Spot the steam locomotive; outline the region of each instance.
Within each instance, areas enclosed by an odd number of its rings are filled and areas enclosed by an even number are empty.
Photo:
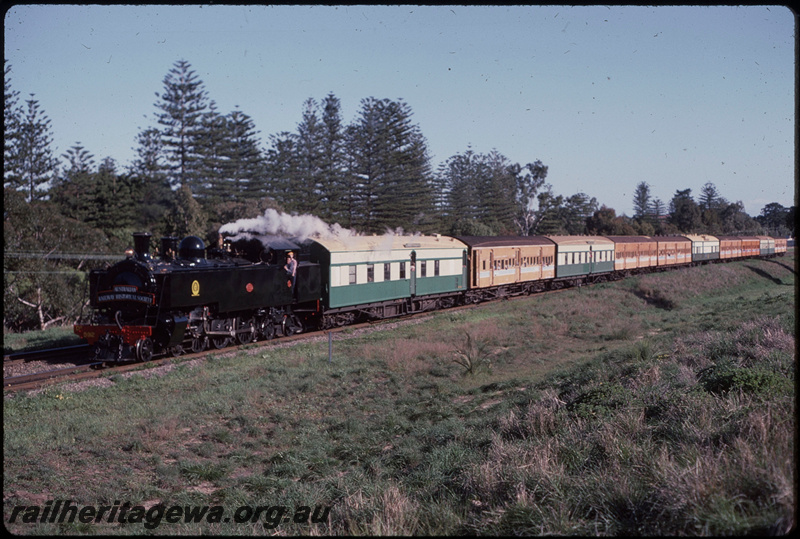
[[[181,354],[186,351],[199,352],[211,347],[222,348],[234,343],[245,344],[258,339],[271,339],[278,333],[288,335],[303,330],[307,314],[318,311],[320,284],[319,265],[299,262],[294,288],[281,263],[277,263],[289,250],[298,251],[300,246],[276,237],[272,245],[255,251],[245,242],[237,252],[218,247],[206,250],[203,240],[195,236],[188,236],[178,243],[178,237],[161,238],[161,254],[157,259],[150,255],[150,234],[137,232],[134,236],[134,249],[125,260],[105,269],[92,271],[89,276],[90,304],[94,312],[91,323],[75,325],[74,332],[94,346],[97,359],[119,361],[134,359],[147,362],[157,353]]]

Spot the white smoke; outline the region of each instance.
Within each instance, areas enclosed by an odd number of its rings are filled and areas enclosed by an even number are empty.
[[[275,209],[267,209],[261,217],[242,219],[220,226],[219,233],[232,236],[234,240],[244,237],[275,236],[281,236],[301,241],[307,239],[329,239],[333,238],[342,240],[358,234],[337,224],[330,225],[314,215],[292,215],[276,211]]]

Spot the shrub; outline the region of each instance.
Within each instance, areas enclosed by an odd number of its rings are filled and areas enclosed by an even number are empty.
[[[466,340],[463,346],[458,347],[453,350],[453,361],[465,368],[465,374],[474,374],[480,370],[484,369],[488,371],[491,369],[491,357],[490,344],[487,338],[475,338],[467,331],[465,331]]]
[[[732,390],[741,390],[748,393],[757,394],[783,393],[792,391],[792,383],[782,374],[755,368],[735,367],[726,362],[703,369],[699,374],[699,381],[708,392],[719,394],[725,394]]]
[[[580,417],[586,418],[595,417],[605,417],[609,415],[611,411],[616,409],[628,403],[632,397],[630,391],[617,383],[605,384],[601,384],[581,394],[574,400],[567,405],[567,409]]]

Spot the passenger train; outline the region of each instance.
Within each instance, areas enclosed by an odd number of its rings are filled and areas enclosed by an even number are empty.
[[[195,352],[305,331],[346,325],[362,320],[387,318],[489,300],[617,279],[634,274],[692,265],[757,257],[784,256],[787,240],[762,236],[557,236],[489,237],[410,236],[391,235],[296,241],[280,237],[229,241],[207,250],[202,240],[195,236],[162,238],[158,257],[150,253],[151,234],[137,233],[127,258],[107,268],[91,271],[89,281],[92,316],[89,323],[74,325],[74,332],[94,346],[97,359],[112,362],[150,359],[155,355]],[[294,285],[283,266],[287,251],[297,253],[298,263]]]

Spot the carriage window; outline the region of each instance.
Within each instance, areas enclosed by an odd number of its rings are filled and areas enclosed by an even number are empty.
[[[439,260],[435,260],[434,263],[434,274],[435,276],[439,276],[440,272],[440,262]]]
[[[390,264],[386,263],[388,264],[384,264],[384,281],[390,281],[391,277],[390,276]]]
[[[349,265],[349,284],[356,284],[356,267],[355,265],[351,265],[350,267]]]
[[[372,264],[368,264],[367,267],[367,282],[374,282],[374,265]]]
[[[427,276],[427,261],[421,261],[420,264],[420,277],[424,277]]]
[[[401,262],[400,265],[400,276],[399,274],[400,279],[405,279],[406,277],[406,262]]]

